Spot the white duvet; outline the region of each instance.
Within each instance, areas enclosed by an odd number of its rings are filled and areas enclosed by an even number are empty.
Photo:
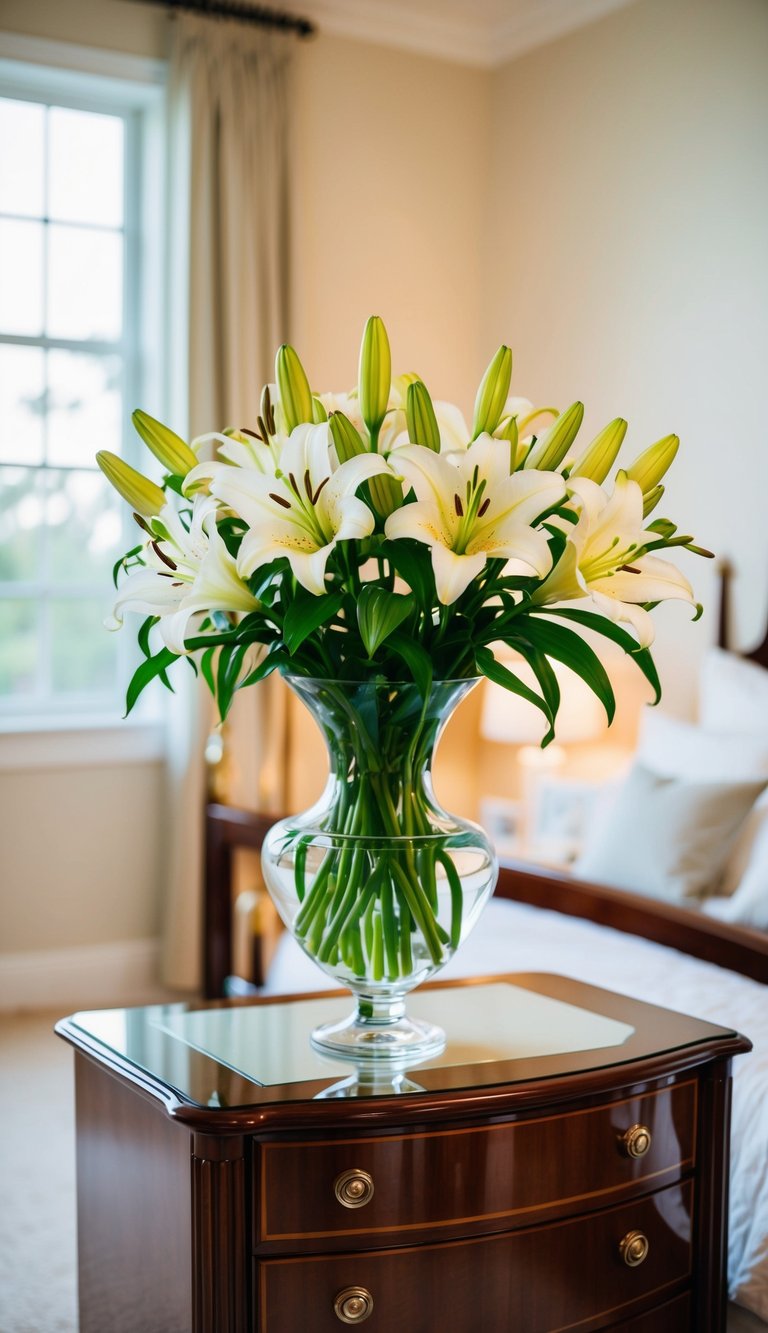
[[[499,899],[492,899],[476,928],[452,962],[440,974],[441,978],[520,971],[542,971],[559,973],[739,1030],[753,1042],[753,1052],[734,1060],[729,1251],[729,1296],[768,1321],[768,986],[666,948],[589,922]],[[284,935],[269,973],[267,992],[274,993],[320,989],[334,984]]]

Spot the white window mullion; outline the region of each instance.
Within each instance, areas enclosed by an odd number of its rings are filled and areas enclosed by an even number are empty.
[[[162,98],[155,69],[148,89],[86,74],[59,79],[59,73],[5,62],[0,32],[0,97],[40,104],[43,108],[43,199],[34,201],[41,213],[18,220],[41,223],[44,239],[41,276],[44,331],[38,336],[12,333],[10,324],[0,330],[0,354],[5,347],[40,348],[43,355],[45,409],[42,413],[42,454],[40,462],[0,460],[0,484],[15,471],[33,468],[43,488],[46,512],[53,474],[61,481],[61,493],[84,499],[78,526],[90,533],[81,516],[90,512],[101,523],[94,487],[67,474],[98,472],[87,446],[86,422],[95,433],[93,449],[103,447],[120,452],[151,474],[155,462],[136,447],[130,419],[132,407],[147,405],[141,382],[143,363],[138,341],[147,323],[159,327],[159,313],[141,308],[149,287],[142,275],[149,212],[143,198],[145,124],[151,117],[157,142]],[[119,681],[107,692],[109,670],[107,654],[83,643],[82,660],[64,637],[57,646],[66,675],[58,677],[63,689],[58,698],[52,693],[54,631],[73,637],[92,615],[77,603],[100,601],[108,614],[112,591],[108,570],[102,582],[94,582],[94,571],[102,558],[95,548],[78,579],[77,530],[67,531],[68,517],[56,531],[42,521],[28,556],[24,528],[17,531],[30,568],[14,567],[24,578],[0,583],[0,607],[12,600],[34,605],[38,612],[36,678],[28,696],[0,696],[0,729],[18,730],[22,715],[28,711],[35,733],[46,715],[59,726],[63,717],[92,715],[101,725],[122,715],[127,681],[139,658],[134,634],[125,633],[112,640]],[[111,333],[109,306],[94,300],[99,287],[77,287],[84,297],[82,306],[73,298],[72,263],[81,263],[90,276],[90,243],[81,235],[67,236],[66,227],[119,236],[122,244],[122,318]],[[122,125],[123,157],[123,214],[118,227],[117,195],[94,194],[79,169],[91,170],[88,145],[109,142],[108,129],[89,128],[88,115],[115,117]],[[109,401],[114,391],[113,362],[120,367],[119,419],[113,436],[104,429],[100,405],[82,413],[78,400],[86,403],[90,382],[109,416]],[[124,540],[113,556],[136,544],[136,532],[126,507],[120,510]],[[49,155],[60,148],[75,165],[57,176]],[[94,332],[102,328],[109,337],[77,337],[81,330],[87,335],[92,310]],[[79,130],[77,118],[51,110],[60,106],[84,113]],[[107,274],[111,241],[93,242],[102,247]],[[55,336],[48,335],[48,309],[56,319]],[[71,603],[78,620],[71,623],[62,602]],[[110,638],[98,619],[93,634]],[[31,549],[37,550],[40,567],[33,569]],[[57,389],[58,408],[52,410],[51,389]],[[56,226],[55,253],[51,251],[54,222]],[[79,688],[84,680],[90,688],[88,696]],[[162,238],[149,237],[158,251]],[[2,216],[15,217],[12,205]],[[75,443],[81,441],[82,461]],[[20,386],[14,398],[22,402]],[[106,162],[116,161],[112,151]]]

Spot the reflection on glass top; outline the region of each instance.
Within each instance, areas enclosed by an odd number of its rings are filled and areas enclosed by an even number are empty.
[[[406,1065],[387,1070],[383,1077],[357,1071],[348,1061],[327,1059],[309,1045],[309,1033],[318,1023],[344,1017],[350,1010],[350,997],[324,996],[320,998],[258,1005],[196,1009],[176,1005],[76,1014],[74,1023],[104,1046],[178,1090],[183,1097],[211,1107],[245,1105],[265,1100],[258,1090],[283,1088],[289,1098],[357,1096],[413,1092],[441,1085],[441,1071],[453,1071],[445,1085],[460,1086],[465,1070],[464,1087],[500,1081],[493,1069],[508,1068],[508,1062],[561,1056],[576,1052],[610,1050],[620,1047],[635,1033],[631,1025],[504,981],[465,987],[449,987],[415,993],[408,1002],[411,1014],[441,1025],[449,1035],[446,1049],[437,1057],[406,1072]]]

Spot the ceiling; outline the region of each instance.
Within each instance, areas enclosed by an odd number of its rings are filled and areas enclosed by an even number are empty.
[[[323,32],[420,52],[476,66],[493,67],[630,3],[635,0],[292,0],[286,7],[313,20]]]

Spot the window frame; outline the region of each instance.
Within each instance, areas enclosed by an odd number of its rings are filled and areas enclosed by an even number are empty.
[[[124,323],[117,349],[124,355],[122,449],[127,461],[147,467],[130,424],[131,408],[141,401],[167,405],[163,271],[165,236],[164,114],[166,62],[0,32],[0,96],[119,115],[125,123],[125,182],[124,240]],[[87,705],[55,708],[16,701],[11,711],[0,709],[0,769],[90,762],[143,760],[161,757],[165,746],[158,705],[145,695],[129,720],[120,720],[120,710]],[[2,341],[38,346],[75,346],[71,340],[6,337]],[[135,646],[121,635],[119,649],[124,666]],[[138,274],[137,283],[126,283],[126,269]],[[130,517],[126,515],[126,541],[131,541]],[[88,351],[88,341],[76,343],[77,350]]]

